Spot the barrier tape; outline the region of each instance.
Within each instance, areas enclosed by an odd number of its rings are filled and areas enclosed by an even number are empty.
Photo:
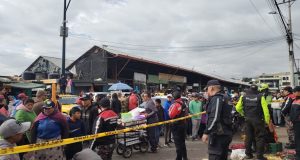
[[[13,147],[3,148],[0,149],[0,156],[12,154],[22,153],[25,152],[29,152],[50,148],[57,147],[70,144],[89,140],[93,140],[93,139],[102,137],[114,135],[122,133],[144,129],[151,127],[157,126],[170,123],[174,123],[174,122],[190,118],[194,116],[198,116],[207,113],[205,112],[201,112],[199,113],[179,118],[161,122],[159,122],[151,124],[146,124],[139,126],[132,127],[114,131],[106,132],[90,135],[78,137],[69,138],[63,139],[53,140],[45,142],[38,143]]]

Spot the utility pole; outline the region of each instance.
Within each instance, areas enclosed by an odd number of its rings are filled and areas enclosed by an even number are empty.
[[[71,0],[68,1],[68,5],[67,3],[66,0],[64,0],[63,17],[63,26],[61,26],[60,31],[60,35],[63,39],[62,40],[62,59],[61,76],[65,76],[65,62],[66,52],[65,54],[66,50],[66,37],[68,37],[68,27],[66,27],[67,20],[66,19],[66,13],[68,8],[71,1]]]
[[[289,14],[289,18],[287,27],[288,26],[289,35],[287,41],[289,48],[289,57],[291,77],[291,86],[294,87],[295,85],[295,74],[294,70],[295,62],[294,52],[293,39],[292,26],[291,9],[291,0],[289,0],[288,2]]]
[[[275,0],[274,1],[275,7],[277,8],[278,12],[278,13],[283,24],[286,32],[287,40],[289,51],[289,61],[290,75],[290,79],[291,83],[290,86],[293,87],[295,86],[295,73],[294,69],[295,65],[294,48],[293,46],[294,44],[293,40],[292,25],[291,10],[291,6],[295,0],[287,0],[289,1],[284,0],[280,3],[276,3],[278,2]],[[279,5],[288,3],[288,21],[287,25],[286,22],[284,20],[284,16],[283,16],[279,7]]]

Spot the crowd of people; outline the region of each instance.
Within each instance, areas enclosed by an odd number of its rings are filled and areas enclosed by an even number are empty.
[[[149,141],[151,153],[157,153],[160,147],[170,147],[170,143],[174,143],[176,148],[176,160],[188,160],[185,142],[186,138],[195,141],[199,139],[208,144],[209,159],[226,160],[228,156],[228,148],[233,136],[232,123],[232,110],[236,110],[245,119],[245,133],[246,159],[253,159],[253,145],[256,152],[257,159],[264,160],[265,146],[267,142],[266,137],[274,130],[270,126],[274,125],[279,127],[286,124],[289,141],[285,148],[296,148],[297,158],[300,159],[300,111],[299,107],[300,87],[286,87],[281,91],[271,93],[264,83],[259,89],[256,85],[252,85],[241,94],[235,91],[231,94],[222,87],[218,80],[209,80],[204,93],[191,93],[184,96],[181,87],[174,88],[172,93],[166,95],[166,99],[162,104],[162,98],[155,97],[149,92],[138,93],[133,91],[130,95],[123,95],[119,93],[114,93],[110,96],[102,94],[96,96],[95,101],[92,94],[82,94],[76,102],[78,106],[73,107],[68,115],[62,114],[58,103],[47,98],[47,93],[42,90],[37,91],[35,99],[31,99],[24,93],[18,94],[16,99],[8,94],[5,88],[0,88],[0,137],[0,148],[12,147],[22,145],[87,135],[116,130],[118,126],[118,120],[122,113],[130,111],[138,107],[142,104],[146,112],[142,113],[147,120],[147,124],[150,124],[192,115],[191,118],[159,126],[147,128],[147,136]],[[0,159],[8,159],[15,160],[30,159],[53,160],[66,158],[67,160],[78,157],[85,157],[80,155],[93,152],[92,156],[107,160],[112,159],[113,152],[116,147],[116,137],[112,135],[88,141],[79,142],[63,146],[30,152],[0,156]],[[164,136],[164,141],[159,143],[160,136]]]

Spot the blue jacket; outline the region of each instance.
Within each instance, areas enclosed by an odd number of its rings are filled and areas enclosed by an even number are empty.
[[[48,118],[41,120],[36,124],[38,124],[37,129],[37,137],[41,139],[50,139],[55,138],[61,135],[62,129],[61,131],[62,126],[56,121],[52,119]]]
[[[85,131],[84,122],[83,124],[82,120],[78,120],[75,122],[73,122],[69,117],[67,120],[69,127],[69,137],[72,137],[70,138],[75,137],[83,136],[85,135]]]
[[[165,101],[164,106],[163,104],[164,114],[165,120],[169,120],[170,119],[169,114],[169,109],[173,102],[174,101]]]
[[[17,112],[16,108],[21,104],[24,102],[21,100],[16,100],[13,105],[13,110],[10,116],[11,117],[15,117],[16,112]]]

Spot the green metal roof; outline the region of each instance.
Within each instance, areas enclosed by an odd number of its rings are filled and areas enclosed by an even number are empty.
[[[44,84],[32,83],[28,83],[20,82],[18,83],[13,83],[7,84],[10,86],[14,88],[31,89],[34,88],[41,88],[46,86]]]

